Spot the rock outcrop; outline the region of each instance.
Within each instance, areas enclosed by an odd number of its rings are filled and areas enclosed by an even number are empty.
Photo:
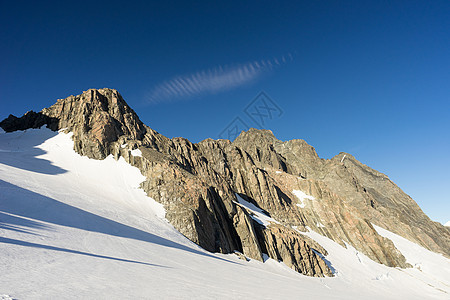
[[[312,248],[304,238],[303,236],[294,230],[282,225],[273,224],[268,227],[260,230],[261,242],[263,252],[268,254],[269,257],[282,261],[296,271],[309,276],[314,276],[317,274],[323,274],[326,276],[331,276],[333,275],[329,267],[326,263]]]
[[[168,139],[142,123],[116,90],[108,89],[91,89],[78,96],[71,96],[38,113],[30,112],[19,118],[10,116],[0,123],[5,131],[23,130],[47,125],[52,130],[65,130],[73,133],[74,147],[78,153],[96,159],[103,159],[107,156],[124,157],[126,161],[140,169],[146,179],[141,185],[150,197],[163,204],[166,209],[166,217],[182,234],[208,251],[226,253],[238,252],[250,258],[264,261],[264,255],[282,261],[294,270],[309,276],[332,276],[332,271],[322,257],[327,254],[324,248],[300,233],[311,229],[345,246],[349,244],[379,263],[395,267],[409,267],[404,258],[391,241],[378,235],[372,224],[378,225],[403,236],[429,249],[450,256],[450,230],[428,218],[411,198],[404,193],[384,175],[362,164],[349,154],[340,154],[330,160],[320,159],[312,147],[302,140],[280,142],[270,131],[253,129],[242,133],[235,141],[207,139],[195,145],[183,138]],[[265,211],[278,222],[265,227],[254,220],[251,211],[238,204],[236,193],[244,196],[246,200]],[[135,156],[131,153],[138,148],[143,155]]]

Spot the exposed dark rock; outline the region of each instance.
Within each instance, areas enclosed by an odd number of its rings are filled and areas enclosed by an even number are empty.
[[[0,127],[7,132],[11,132],[19,130],[25,130],[31,128],[39,128],[45,125],[52,127],[57,121],[57,119],[48,116],[39,112],[37,113],[33,111],[29,111],[22,116],[23,117],[18,118],[13,115],[9,115],[7,118],[0,122]]]

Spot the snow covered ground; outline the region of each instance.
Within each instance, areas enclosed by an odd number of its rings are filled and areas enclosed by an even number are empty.
[[[335,271],[336,278],[310,278],[297,273],[278,262],[269,259],[265,262],[239,260],[235,254],[224,255],[208,253],[179,234],[164,218],[164,209],[137,187],[143,178],[139,171],[121,160],[116,161],[109,157],[102,162],[79,156],[72,150],[73,144],[69,135],[42,129],[11,133],[0,133],[0,299],[73,299],[186,298],[209,299],[213,298],[256,299],[450,299],[450,261],[440,255],[428,251],[377,226],[379,233],[390,237],[415,268],[404,270],[386,267],[372,261],[351,247],[347,249],[314,232],[306,233],[325,247],[330,253],[326,258]]]

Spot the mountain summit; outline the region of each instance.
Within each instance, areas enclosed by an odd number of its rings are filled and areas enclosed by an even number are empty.
[[[398,187],[385,175],[363,164],[347,153],[341,153],[331,159],[320,159],[313,147],[302,140],[279,141],[271,131],[252,129],[239,135],[235,141],[208,139],[196,144],[182,138],[167,138],[143,124],[117,91],[112,89],[91,89],[79,95],[58,100],[55,104],[37,113],[29,112],[19,118],[11,116],[0,122],[0,126],[7,132],[45,126],[51,129],[73,132],[74,150],[81,155],[101,161],[111,154],[116,159],[122,157],[131,165],[137,167],[146,179],[141,185],[147,195],[164,205],[167,220],[186,237],[208,251],[224,253],[240,252],[245,257],[263,261],[265,256],[281,261],[296,271],[309,276],[333,276],[333,267],[323,258],[329,252],[303,233],[313,230],[345,247],[353,247],[375,261],[388,266],[404,268],[410,267],[402,253],[395,247],[391,240],[378,234],[375,225],[393,232],[430,250],[450,257],[450,230],[427,217],[413,200]]]

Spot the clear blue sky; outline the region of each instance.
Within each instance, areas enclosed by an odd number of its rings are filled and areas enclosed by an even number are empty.
[[[450,1],[274,1],[236,2],[196,1],[155,3],[144,1],[106,1],[102,3],[54,1],[2,1],[0,5],[0,120],[10,114],[21,115],[28,110],[38,110],[53,104],[56,100],[92,88],[108,87],[118,89],[147,125],[169,137],[182,136],[196,142],[209,137],[216,138],[237,117],[249,126],[270,128],[280,140],[302,138],[315,147],[321,157],[330,158],[342,151],[351,153],[362,162],[386,174],[414,199],[433,220],[444,222],[450,220],[450,157]],[[263,90],[283,112],[259,126],[245,114],[244,109]]]

